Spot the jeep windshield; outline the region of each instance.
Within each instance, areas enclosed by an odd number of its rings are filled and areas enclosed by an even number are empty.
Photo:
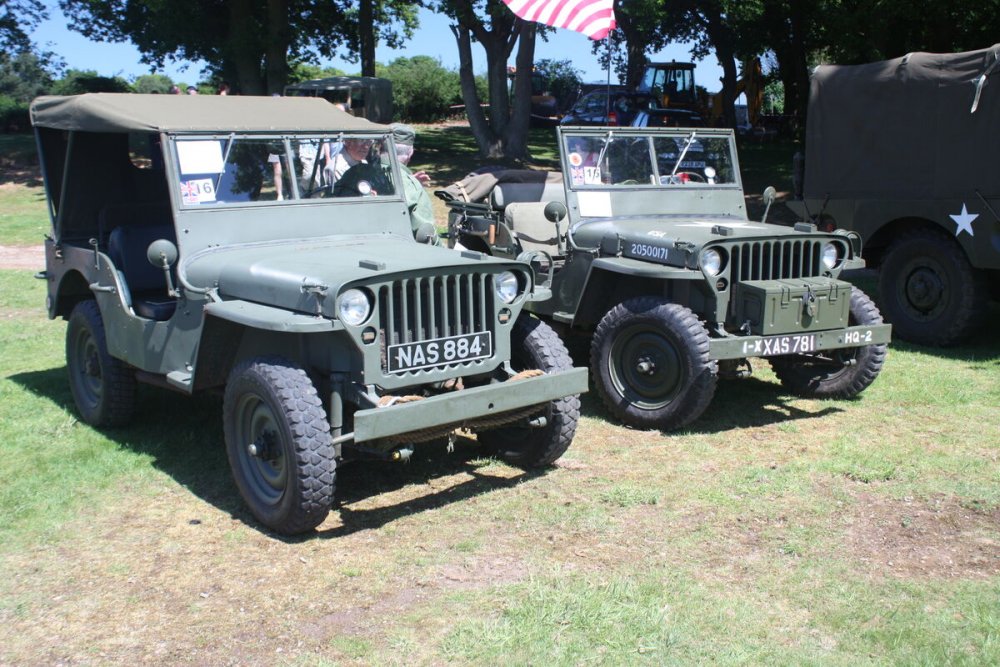
[[[171,136],[177,169],[177,182],[182,208],[198,208],[234,205],[289,205],[306,200],[396,196],[399,190],[388,154],[390,145],[385,136],[340,133],[332,135],[306,134],[283,135],[233,134],[222,135]]]
[[[572,189],[674,188],[691,186],[712,187],[739,187],[734,151],[730,135],[716,135],[704,136],[697,130],[639,133],[634,131],[608,130],[600,133],[579,133],[567,132],[563,134],[563,153],[566,157],[567,183]]]

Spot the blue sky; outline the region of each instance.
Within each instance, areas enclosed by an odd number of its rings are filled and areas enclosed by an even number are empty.
[[[47,2],[51,18],[34,31],[33,38],[37,44],[62,56],[70,68],[92,70],[106,76],[120,75],[129,80],[149,72],[149,68],[140,63],[138,51],[130,44],[103,43],[91,41],[67,28],[67,20],[55,2]],[[420,26],[404,50],[394,50],[383,46],[377,47],[377,61],[385,63],[402,56],[427,55],[439,59],[445,67],[458,68],[458,51],[447,17],[422,9],[420,13]],[[608,74],[598,66],[596,55],[591,54],[591,40],[580,34],[565,30],[557,30],[547,41],[537,40],[535,59],[571,60],[576,68],[583,70],[583,81],[605,81]],[[697,63],[696,81],[711,91],[719,90],[722,71],[714,56]],[[162,72],[178,82],[193,83],[200,78],[201,63],[168,63]],[[652,60],[668,60],[689,61],[691,57],[687,45],[676,44],[661,52],[649,55]],[[476,73],[485,71],[485,55],[480,48],[474,46],[473,54]],[[339,59],[322,64],[336,66],[350,73],[359,71],[359,66]],[[612,73],[612,83],[617,81]]]

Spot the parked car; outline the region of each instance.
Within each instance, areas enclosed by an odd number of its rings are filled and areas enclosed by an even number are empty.
[[[871,300],[860,290],[839,278],[844,270],[863,267],[861,236],[845,231],[819,232],[815,225],[804,223],[789,227],[748,220],[733,131],[695,128],[590,128],[558,127],[563,172],[515,171],[474,175],[437,193],[450,206],[450,244],[496,256],[529,260],[553,291],[553,300],[526,306],[567,335],[590,337],[590,365],[596,388],[610,412],[624,423],[640,428],[677,429],[697,419],[711,402],[719,377],[743,377],[752,371],[748,358],[766,357],[784,387],[809,397],[850,398],[865,390],[880,374],[891,332]],[[775,193],[771,187],[764,193],[769,207]]]
[[[612,89],[611,94],[610,114],[608,107],[608,92],[605,88],[584,94],[571,108],[560,121],[562,125],[585,126],[626,126],[631,124],[639,112],[648,107],[650,100],[649,95],[630,92],[620,89]]]
[[[573,368],[564,346],[549,326],[526,313],[525,305],[550,293],[538,287],[527,264],[417,243],[412,232],[390,128],[342,112],[322,99],[91,94],[35,99],[31,108],[53,228],[45,249],[48,317],[67,319],[66,352],[69,384],[80,418],[95,426],[125,425],[135,414],[137,381],[195,396],[221,391],[225,446],[238,490],[257,520],[281,533],[301,533],[321,524],[331,508],[337,462],[351,458],[409,459],[413,444],[453,435],[459,427],[475,432],[486,449],[518,466],[545,466],[563,454],[574,436],[587,370]],[[346,152],[368,151],[333,187],[319,187],[303,156],[318,157],[334,141]]]

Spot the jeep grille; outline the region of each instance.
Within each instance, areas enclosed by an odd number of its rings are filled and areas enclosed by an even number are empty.
[[[468,273],[454,275],[401,279],[380,288],[378,298],[384,340],[389,344],[409,343],[482,331],[493,331],[494,313],[494,293],[492,274]]]
[[[759,280],[787,279],[818,276],[822,274],[821,265],[821,251],[824,241],[798,239],[794,240],[747,242],[731,245],[731,281],[736,282]]]

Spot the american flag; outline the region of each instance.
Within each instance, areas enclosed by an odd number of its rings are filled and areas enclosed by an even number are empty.
[[[514,13],[522,19],[560,28],[564,28],[585,34],[589,38],[596,40],[604,39],[616,26],[613,9],[613,0],[502,0]]]

